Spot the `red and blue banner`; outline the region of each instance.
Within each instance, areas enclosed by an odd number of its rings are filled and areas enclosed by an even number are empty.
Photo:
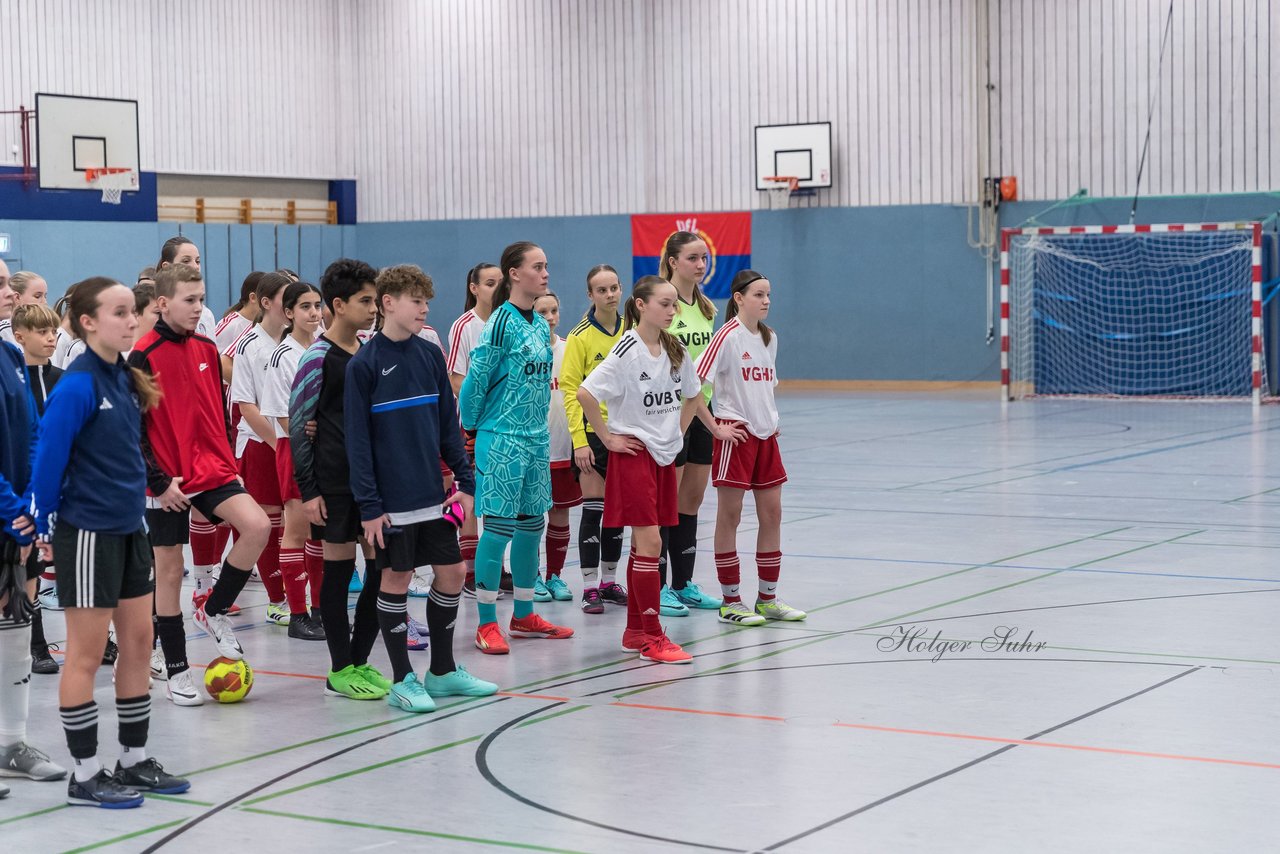
[[[644,275],[657,275],[662,248],[672,233],[679,231],[688,231],[700,236],[708,247],[709,255],[706,274],[700,286],[709,298],[728,298],[733,277],[740,271],[751,267],[751,212],[715,213],[653,214],[633,215],[631,219],[633,251],[633,277],[637,280]]]

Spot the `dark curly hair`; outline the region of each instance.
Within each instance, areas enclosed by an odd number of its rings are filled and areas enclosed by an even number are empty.
[[[322,298],[329,310],[334,311],[334,300],[340,298],[347,302],[366,285],[375,283],[379,272],[363,261],[347,258],[340,258],[331,263],[321,276],[320,283]]]

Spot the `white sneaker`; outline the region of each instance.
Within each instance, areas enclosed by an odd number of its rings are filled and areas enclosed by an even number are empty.
[[[418,598],[425,598],[429,596],[432,583],[430,579],[425,578],[415,573],[410,582],[407,593],[409,597]]]
[[[212,637],[217,646],[219,654],[223,657],[234,660],[242,660],[244,656],[243,649],[235,638],[230,619],[225,615],[209,615],[203,606],[193,614],[195,622]]]
[[[157,646],[153,651],[150,661],[150,675],[153,680],[167,681],[168,677],[167,670],[166,661],[163,650]]]
[[[62,611],[64,610],[58,600],[56,587],[49,587],[37,593],[40,606],[43,610],[50,611]]]
[[[188,668],[169,679],[166,686],[166,694],[173,703],[179,706],[198,706],[203,705],[204,701],[197,687],[192,669]]]

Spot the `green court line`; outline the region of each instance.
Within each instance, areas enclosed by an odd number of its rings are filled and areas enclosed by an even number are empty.
[[[344,779],[445,750],[465,744],[481,740],[485,736],[481,734],[434,746],[421,751],[407,754],[359,768],[344,772],[292,787],[267,795],[242,802],[246,807],[307,789]]]
[[[77,854],[125,841],[172,827],[184,823],[187,819],[183,818],[103,840],[80,847],[66,850],[61,854]]]
[[[217,805],[214,803],[195,800],[191,798],[144,792],[144,796],[149,800],[155,800],[196,806],[208,808]]]
[[[543,846],[533,844],[458,835],[413,828],[359,822],[328,817],[312,816],[261,809],[245,808],[244,812],[361,829],[375,830],[447,840],[531,851],[548,852],[552,854],[589,854],[589,852]]]
[[[0,819],[0,826],[25,819],[51,813],[57,812],[69,808],[68,804],[61,804],[51,807],[45,808],[31,812],[3,819]]]

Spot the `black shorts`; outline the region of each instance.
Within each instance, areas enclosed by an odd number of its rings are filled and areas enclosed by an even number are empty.
[[[311,538],[334,544],[342,544],[355,542],[361,534],[362,528],[359,508],[351,494],[322,495],[325,507],[326,517],[323,525],[311,525]]]
[[[587,431],[586,436],[588,444],[594,455],[594,462],[593,467],[600,477],[605,479],[607,471],[609,451],[593,431]],[[580,475],[580,471],[574,459],[571,464],[576,477]]]
[[[713,437],[701,420],[694,418],[685,434],[683,445],[674,462],[677,467],[683,466],[687,463],[711,466],[713,459]]]
[[[175,511],[167,511],[157,508],[149,508],[146,512],[147,529],[153,547],[163,547],[189,544],[189,510]],[[230,498],[247,492],[238,479],[218,487],[198,493],[189,499],[191,505],[201,512],[209,522],[216,525],[224,521],[213,512],[217,507]]]
[[[150,595],[154,589],[154,575],[151,550],[146,530],[142,527],[130,534],[108,534],[79,530],[64,521],[59,521],[55,527],[52,539],[55,557],[58,601],[65,608],[115,608],[121,600]]]
[[[386,548],[376,548],[376,563],[378,568],[402,572],[410,572],[421,566],[446,566],[461,563],[462,559],[458,541],[458,529],[445,519],[436,519],[392,528],[383,532]]]

